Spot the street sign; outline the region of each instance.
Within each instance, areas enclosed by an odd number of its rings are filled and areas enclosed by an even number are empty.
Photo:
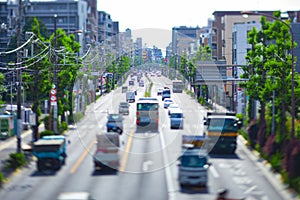
[[[55,95],[57,93],[56,89],[52,89],[51,91],[51,95]]]
[[[57,99],[55,95],[54,95],[50,97],[50,101],[52,102],[56,102]]]

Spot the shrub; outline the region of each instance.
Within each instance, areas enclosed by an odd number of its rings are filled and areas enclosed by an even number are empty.
[[[51,135],[54,135],[54,132],[50,130],[46,130],[41,132],[40,133],[40,137]]]
[[[68,126],[67,122],[62,122],[59,126],[59,133],[63,133],[64,131],[68,130]]]
[[[83,117],[83,113],[79,112],[75,113],[73,115],[73,121],[75,122],[79,122]]]
[[[5,179],[3,174],[4,173],[0,172],[0,186],[4,183]]]
[[[281,152],[277,152],[273,155],[272,156],[270,160],[270,163],[274,170],[278,172],[281,170],[282,158],[282,154]]]
[[[46,130],[49,130],[50,129],[49,120],[49,116],[45,116],[42,120],[42,121],[44,124]]]
[[[9,159],[7,161],[7,167],[10,168],[16,169],[21,167],[25,165],[26,163],[25,155],[22,153],[13,153],[9,155]]]

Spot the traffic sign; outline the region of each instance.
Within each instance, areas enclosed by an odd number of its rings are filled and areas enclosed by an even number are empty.
[[[57,92],[57,90],[55,89],[51,89],[51,95],[55,95]]]
[[[57,100],[56,96],[51,96],[50,99],[51,102],[56,102],[56,98]]]

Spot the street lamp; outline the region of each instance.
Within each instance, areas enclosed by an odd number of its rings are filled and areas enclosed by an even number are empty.
[[[241,14],[245,17],[247,17],[247,15],[259,15],[267,17],[280,22],[284,24],[287,28],[288,26],[291,35],[292,47],[291,52],[292,60],[292,64],[291,69],[292,67],[291,90],[291,112],[292,120],[291,135],[291,139],[293,139],[295,134],[295,103],[294,80],[294,33],[292,27],[287,23],[281,19],[264,13],[247,11],[242,11]]]

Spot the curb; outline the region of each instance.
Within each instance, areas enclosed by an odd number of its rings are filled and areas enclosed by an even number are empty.
[[[298,194],[291,190],[283,181],[281,174],[274,172],[270,163],[263,159],[257,151],[251,149],[246,145],[247,141],[241,136],[239,136],[237,140],[243,144],[239,146],[247,153],[247,155],[256,165],[263,173],[266,178],[270,183],[278,192],[284,200],[300,200],[297,196]]]

